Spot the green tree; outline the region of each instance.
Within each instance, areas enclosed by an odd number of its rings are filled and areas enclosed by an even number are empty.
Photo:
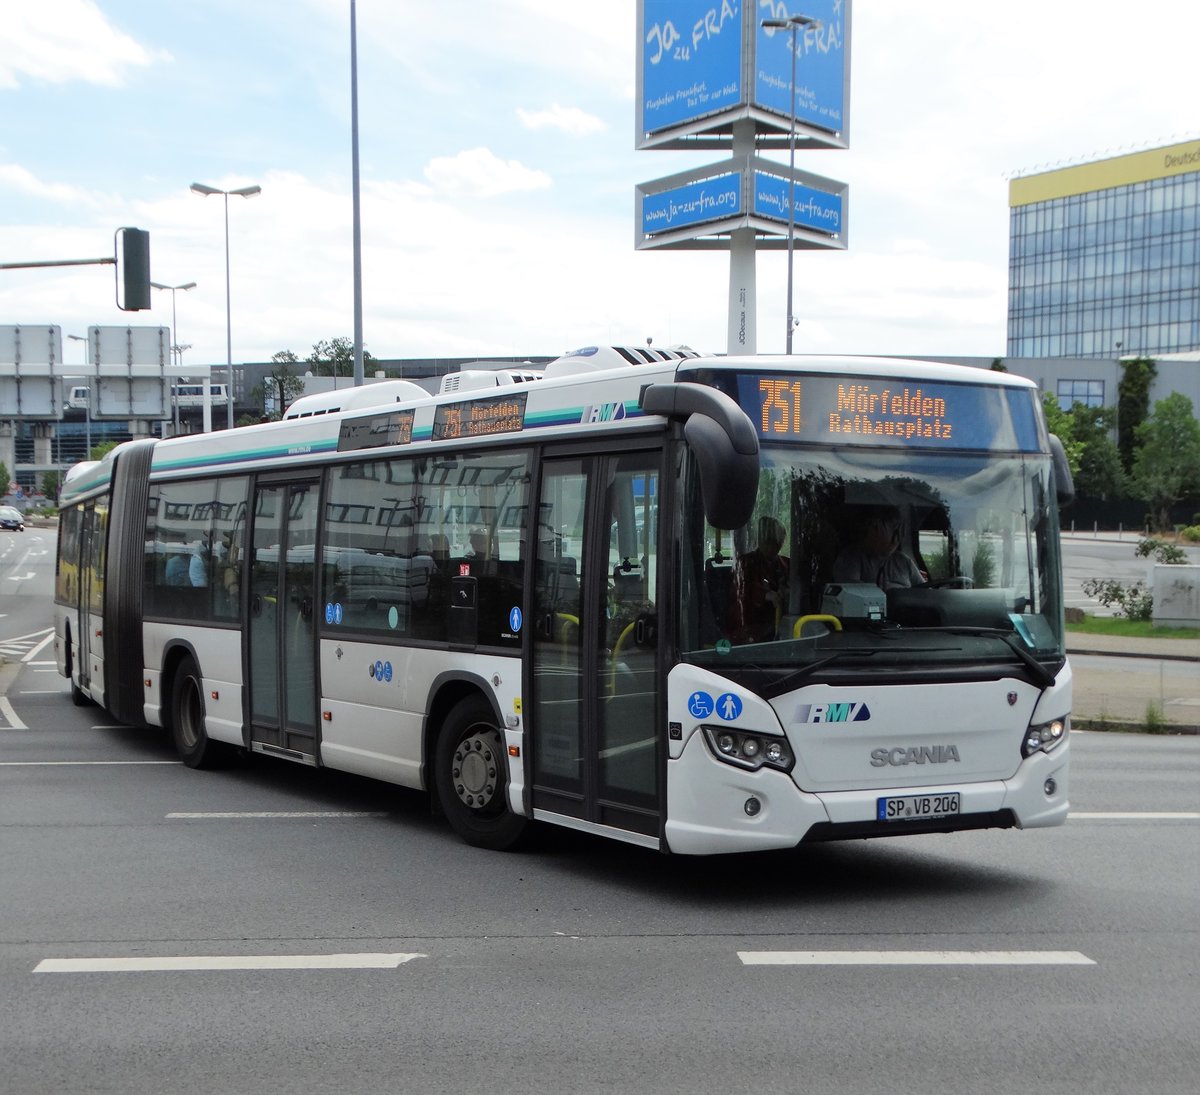
[[[1165,530],[1170,528],[1170,508],[1200,490],[1200,425],[1195,416],[1191,400],[1178,391],[1156,402],[1152,416],[1139,425],[1136,431],[1137,449],[1134,458],[1131,477],[1134,494],[1148,504],[1157,528]]]
[[[1079,467],[1074,470],[1075,485],[1079,494],[1091,498],[1107,501],[1123,497],[1126,492],[1126,479],[1117,446],[1110,435],[1117,415],[1114,407],[1089,407],[1077,402],[1071,412],[1073,440],[1081,445]]]
[[[272,355],[273,367],[252,394],[261,401],[265,410],[267,399],[275,406],[269,417],[274,420],[279,420],[288,405],[304,393],[304,382],[302,377],[296,375],[293,367],[299,363],[299,359],[291,350],[281,350]]]
[[[48,499],[57,501],[61,485],[61,476],[59,472],[55,471],[50,471],[42,474],[41,479],[41,489]]]
[[[1058,437],[1062,443],[1073,477],[1078,472],[1082,455],[1082,445],[1074,439],[1074,422],[1072,414],[1062,409],[1056,396],[1049,392],[1042,392],[1042,400],[1047,426],[1050,433]]]
[[[11,483],[11,476],[4,462],[0,461],[0,498],[7,494]]]
[[[1127,474],[1132,471],[1137,446],[1136,435],[1137,428],[1146,420],[1150,409],[1150,390],[1157,373],[1156,363],[1152,359],[1140,357],[1122,362],[1123,375],[1118,385],[1118,434],[1117,443],[1123,468]]]
[[[329,340],[322,340],[315,344],[307,361],[315,376],[352,376],[354,363],[354,347],[352,339],[340,336]],[[364,371],[378,364],[378,360],[364,348],[363,355]]]

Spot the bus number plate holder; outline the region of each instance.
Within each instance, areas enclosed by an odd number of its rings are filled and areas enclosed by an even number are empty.
[[[877,820],[883,822],[903,821],[933,819],[958,815],[961,811],[960,792],[945,792],[944,793],[890,797],[881,797],[877,799]]]

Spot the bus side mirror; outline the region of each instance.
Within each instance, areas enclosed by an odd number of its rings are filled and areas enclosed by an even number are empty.
[[[757,496],[759,472],[758,436],[753,425],[738,405],[724,393],[710,386],[688,382],[649,384],[641,391],[640,406],[645,412],[685,420],[684,436],[696,457],[700,470],[702,499],[707,523],[718,529],[736,529],[750,521]]]
[[[684,425],[684,435],[700,466],[701,494],[707,523],[718,529],[738,529],[751,519],[757,497],[759,474],[759,463],[757,450],[753,455],[738,452],[723,429],[710,418],[694,414]]]
[[[1072,474],[1062,441],[1057,436],[1050,434],[1049,439],[1058,508],[1062,509],[1072,505],[1076,497]]]

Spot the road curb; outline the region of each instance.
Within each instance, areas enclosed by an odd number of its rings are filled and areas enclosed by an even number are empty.
[[[4,656],[0,654],[0,697],[6,696],[11,685],[21,670],[21,663],[8,661]]]
[[[1102,718],[1078,717],[1071,715],[1071,730],[1098,732],[1113,732],[1134,733],[1159,737],[1200,735],[1200,726],[1196,725],[1168,723],[1154,729],[1149,729],[1143,723],[1131,722]]]
[[[1200,657],[1184,654],[1158,653],[1132,650],[1126,651],[1091,649],[1080,647],[1068,647],[1067,651],[1068,657],[1075,655],[1130,658],[1136,658],[1154,660],[1200,663]]]

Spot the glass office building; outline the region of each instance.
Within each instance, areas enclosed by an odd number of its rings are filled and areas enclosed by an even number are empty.
[[[1007,353],[1011,357],[1115,357],[1185,352],[1200,348],[1200,140],[1016,178],[1010,181],[1009,299]]]

